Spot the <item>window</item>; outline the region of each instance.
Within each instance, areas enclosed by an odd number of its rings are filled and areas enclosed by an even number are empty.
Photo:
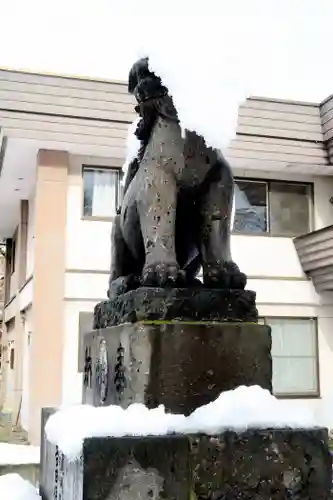
[[[83,215],[87,217],[110,218],[115,216],[118,204],[119,192],[119,171],[115,169],[94,167],[83,167],[84,193],[84,200]]]
[[[273,372],[273,391],[275,395],[289,397],[317,397],[319,393],[318,358],[317,335],[317,322],[315,318],[271,318],[267,317],[259,322],[270,325],[272,330],[272,350]]]
[[[9,266],[10,272],[12,275],[15,271],[16,265],[16,237],[15,237],[11,240],[10,244],[9,257]]]
[[[260,181],[241,179],[235,179],[235,216],[233,232],[238,233],[263,234],[292,237],[306,233],[311,230],[311,216],[312,190],[310,184],[304,184],[279,181]]]
[[[14,368],[14,363],[15,353],[14,348],[11,348],[10,351],[10,369],[13,370]]]

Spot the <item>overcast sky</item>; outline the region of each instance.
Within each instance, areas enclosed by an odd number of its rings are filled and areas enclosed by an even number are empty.
[[[252,93],[276,97],[315,101],[320,101],[333,92],[332,36],[333,24],[333,0],[105,0],[0,0],[0,66],[28,70],[105,78],[126,79],[129,67],[137,55],[149,44],[148,35],[156,35],[170,51],[182,51],[185,58],[186,51],[195,50],[198,61],[203,60],[208,53],[220,64],[216,74],[221,80],[223,73],[234,71],[238,79],[243,72],[247,79]]]

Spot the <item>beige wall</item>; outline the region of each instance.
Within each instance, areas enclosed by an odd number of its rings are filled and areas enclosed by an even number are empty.
[[[33,328],[30,347],[30,354],[32,361],[29,368],[29,383],[30,387],[29,408],[29,438],[34,444],[40,441],[40,416],[42,407],[58,405],[61,401],[61,378],[63,343],[63,308],[64,286],[65,256],[65,238],[67,195],[68,168],[69,158],[66,152],[41,150],[38,155],[37,164],[37,178],[35,208],[35,252],[34,275]]]
[[[21,202],[20,219],[17,231],[16,268],[11,278],[10,289],[11,301],[5,309],[5,318],[11,326],[10,331],[3,335],[3,343],[7,348],[9,343],[15,346],[15,370],[9,370],[7,362],[1,385],[1,401],[7,410],[12,412],[15,420],[19,411],[25,428],[29,429],[29,438],[32,443],[38,443],[40,438],[40,415],[42,406],[53,406],[61,403],[62,393],[61,379],[63,346],[64,295],[68,175],[69,155],[65,152],[41,150],[36,158],[37,164],[36,189],[30,200]],[[5,360],[8,361],[10,350],[6,349]],[[14,319],[16,325],[12,327]]]

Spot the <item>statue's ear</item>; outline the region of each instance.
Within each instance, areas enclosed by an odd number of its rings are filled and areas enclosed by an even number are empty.
[[[148,56],[137,61],[132,67],[129,74],[128,85],[128,92],[132,94],[133,94],[135,89],[140,81],[150,75],[149,66],[149,61]]]
[[[138,77],[135,66],[133,66],[129,74],[128,85],[128,92],[131,94],[133,94],[138,82]]]

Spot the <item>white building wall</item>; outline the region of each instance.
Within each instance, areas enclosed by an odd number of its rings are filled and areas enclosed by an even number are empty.
[[[233,235],[232,240],[232,251],[235,260],[248,277],[248,288],[256,291],[258,308],[260,316],[273,316],[318,317],[318,325],[320,369],[320,384],[322,399],[296,399],[292,404],[297,408],[304,406],[314,408],[319,416],[324,414],[324,410],[333,392],[330,387],[333,374],[333,296],[322,297],[317,294],[312,284],[303,273],[292,239],[266,236],[249,236]],[[81,173],[82,161],[76,159],[72,162],[68,196],[67,249],[65,288],[65,337],[63,387],[63,400],[67,403],[81,402],[81,390],[82,379],[77,370],[77,359],[79,336],[79,311],[93,311],[94,305],[106,297],[110,259],[110,241],[111,223],[81,220],[83,189]],[[237,177],[244,177],[280,179],[314,183],[315,206],[314,211],[314,230],[333,223],[333,207],[329,200],[333,193],[333,181],[330,177],[317,178],[274,173],[236,171]]]
[[[107,166],[108,162],[104,159],[72,157],[70,166],[69,175],[68,198],[67,200],[68,206],[67,210],[68,216],[66,236],[66,269],[84,270],[108,271],[110,259],[109,255],[110,243],[111,222],[103,222],[91,220],[85,220],[82,218],[83,202],[83,189],[82,164],[85,163],[91,165]],[[104,291],[102,297],[106,296]]]
[[[79,312],[92,312],[96,303],[106,298],[110,265],[110,254],[111,242],[110,238],[112,223],[82,219],[83,193],[82,164],[105,166],[112,166],[112,160],[100,159],[94,157],[86,158],[72,156],[70,161],[67,207],[66,252],[65,303],[64,325],[65,329],[64,342],[63,399],[64,404],[80,403],[82,396],[82,377],[78,370],[79,322]]]

